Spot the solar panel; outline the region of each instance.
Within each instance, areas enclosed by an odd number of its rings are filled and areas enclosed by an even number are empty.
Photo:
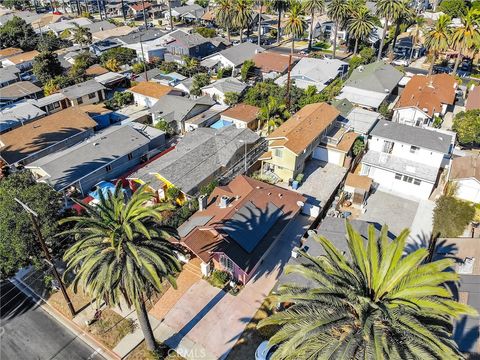
[[[213,217],[214,216],[197,216],[191,218],[180,226],[178,228],[178,233],[180,237],[185,237],[198,226],[202,226],[208,223]]]
[[[224,222],[223,230],[237,243],[250,254],[283,214],[283,212],[276,206],[272,203],[268,203],[266,209],[262,210],[257,207],[250,201],[249,201],[232,216],[232,218]]]

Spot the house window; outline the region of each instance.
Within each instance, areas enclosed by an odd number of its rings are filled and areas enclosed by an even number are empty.
[[[132,160],[133,158],[133,154],[131,153],[129,153],[127,157],[128,157],[128,160]]]
[[[413,144],[410,148],[410,153],[416,154],[415,153],[420,150],[420,148],[416,146],[413,146]]]
[[[383,152],[388,154],[392,153],[392,151],[394,143],[391,141],[386,141],[385,139],[383,146]]]
[[[372,168],[368,165],[362,164],[361,172],[360,175],[364,176],[368,176],[370,172],[370,168]]]
[[[96,96],[96,94],[94,93],[90,93],[89,95],[88,93],[88,98],[91,99],[95,98]]]
[[[275,152],[275,156],[281,158],[282,156],[282,149],[275,149],[274,154]]]
[[[395,174],[395,179],[397,180],[401,180],[402,178],[402,174],[396,173]]]
[[[77,104],[79,105],[83,104],[83,99],[84,98],[80,97],[78,98],[77,99]]]
[[[403,181],[408,183],[412,183],[414,179],[415,178],[405,175],[403,177]]]
[[[416,185],[420,185],[421,184],[421,180],[417,179],[416,180],[415,178],[413,183]]]
[[[234,264],[232,260],[228,257],[224,255],[223,254],[220,258],[220,263],[225,270],[229,272],[233,272],[234,268]]]
[[[106,171],[106,172],[110,172],[112,170],[111,165],[108,165],[105,167]]]

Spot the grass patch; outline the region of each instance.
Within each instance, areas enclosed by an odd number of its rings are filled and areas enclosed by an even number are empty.
[[[184,358],[164,344],[160,343],[157,344],[158,348],[157,353],[153,353],[147,349],[145,341],[141,341],[143,342],[137,347],[127,356],[126,360],[184,360]]]
[[[207,280],[211,285],[215,287],[221,288],[223,289],[229,280],[230,279],[230,275],[226,272],[224,271],[214,270],[211,275],[207,278]]]
[[[124,318],[111,309],[106,309],[102,311],[100,319],[88,327],[87,331],[109,348],[112,349],[127,335],[131,333],[135,330],[135,325],[133,320],[128,318]]]
[[[259,330],[257,329],[257,325],[259,322],[272,314],[274,305],[268,297],[262,304],[255,314],[251,321],[247,325],[244,331],[239,339],[232,349],[227,358],[227,360],[232,360],[255,359],[255,352],[260,343],[268,339],[277,331],[278,327],[276,326],[271,326],[265,327]]]

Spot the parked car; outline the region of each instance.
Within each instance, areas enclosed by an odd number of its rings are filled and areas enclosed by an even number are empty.
[[[433,67],[433,73],[438,74],[444,73],[449,74],[454,70],[450,64],[448,66],[444,66],[436,65]]]
[[[410,64],[409,59],[402,57],[398,57],[393,60],[391,64],[393,65],[400,66],[408,66]]]
[[[255,360],[269,360],[272,356],[275,351],[278,347],[277,345],[271,345],[270,346],[269,341],[263,341],[258,347],[255,353]]]

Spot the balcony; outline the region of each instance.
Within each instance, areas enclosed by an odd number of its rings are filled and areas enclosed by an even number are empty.
[[[340,142],[341,141],[343,136],[350,131],[351,127],[345,124],[339,123],[340,122],[335,122],[327,131],[326,135],[322,136],[321,142],[325,144],[330,145],[337,146]]]

